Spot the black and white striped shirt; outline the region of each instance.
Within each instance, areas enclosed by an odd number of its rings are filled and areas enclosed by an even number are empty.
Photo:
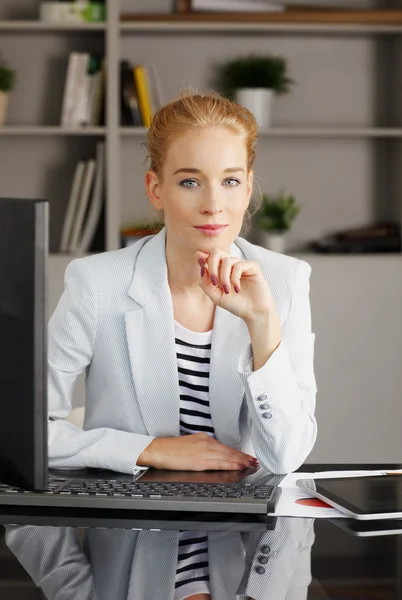
[[[181,435],[192,434],[203,431],[215,438],[213,423],[211,419],[209,403],[209,374],[212,330],[208,332],[195,332],[187,329],[175,321],[175,341],[178,369],[180,397],[180,427]],[[208,541],[207,532],[180,531],[174,600],[183,600],[191,595],[201,593],[210,593],[209,582],[208,549]]]

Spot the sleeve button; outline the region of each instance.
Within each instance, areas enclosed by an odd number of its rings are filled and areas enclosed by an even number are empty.
[[[257,398],[257,400],[261,402],[267,399],[267,394],[264,393],[260,395]]]
[[[266,413],[264,413],[263,412],[262,417],[268,419],[272,418],[272,413],[268,413],[270,412]]]
[[[265,569],[263,567],[259,566],[258,565],[255,569],[255,571],[259,574],[263,574],[265,573]]]

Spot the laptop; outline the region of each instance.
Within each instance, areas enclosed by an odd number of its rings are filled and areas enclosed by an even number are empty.
[[[319,478],[303,479],[297,480],[297,485],[313,496],[336,508],[347,516],[359,520],[377,520],[402,518],[402,473],[400,474],[375,475],[360,477]]]
[[[206,472],[141,470],[132,475],[92,469],[76,470],[48,470],[47,425],[47,312],[46,308],[48,243],[48,202],[41,200],[4,199],[0,200],[0,388],[1,392],[0,435],[0,512],[13,511],[16,506],[38,510],[42,508],[52,508],[163,511],[193,511],[209,513],[235,513],[261,515],[274,512],[281,490],[278,486],[281,476],[273,476],[261,468],[250,468],[239,471],[210,471]]]

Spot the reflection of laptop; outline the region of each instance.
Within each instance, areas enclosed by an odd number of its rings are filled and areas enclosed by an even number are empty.
[[[297,485],[307,491],[312,495],[319,498],[342,512],[346,515],[361,520],[372,520],[402,518],[402,474],[398,475],[383,475],[359,477],[354,477],[303,479],[297,481]]]
[[[50,471],[48,479],[47,422],[46,281],[48,214],[48,202],[0,198],[0,391],[2,401],[0,419],[0,484],[7,484],[0,487],[0,505],[5,513],[5,507],[23,506],[28,507],[53,507],[132,510],[192,511],[265,515],[274,511],[281,489],[277,485],[281,479],[261,470],[189,472],[142,470],[134,475],[92,470]]]

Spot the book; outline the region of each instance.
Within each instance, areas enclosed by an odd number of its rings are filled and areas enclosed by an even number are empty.
[[[151,108],[148,89],[144,71],[144,67],[141,65],[135,65],[133,70],[135,83],[138,96],[139,105],[143,123],[145,127],[150,127]]]
[[[105,61],[103,58],[100,62],[99,70],[93,75],[93,84],[91,92],[89,125],[96,126],[101,124],[103,120],[104,101],[105,91],[105,80],[106,76]]]
[[[165,104],[164,100],[160,80],[156,68],[152,66],[146,66],[145,68],[147,76],[147,82],[151,98],[152,114],[162,106]]]
[[[74,219],[71,236],[69,243],[68,251],[74,253],[78,252],[79,243],[85,215],[89,201],[95,169],[95,160],[91,159],[86,162],[82,186],[81,186],[78,204]]]
[[[81,187],[82,185],[85,168],[85,161],[79,161],[76,166],[73,179],[68,203],[61,236],[60,248],[60,252],[67,252],[69,248],[69,242],[71,237],[72,227],[79,200]]]
[[[104,202],[105,186],[105,146],[104,142],[100,142],[97,144],[96,155],[96,168],[94,185],[92,191],[91,198],[80,239],[78,243],[78,252],[83,253],[88,252],[91,246],[100,218]]]
[[[72,122],[72,115],[74,111],[74,104],[75,100],[74,96],[77,84],[78,66],[80,58],[79,53],[73,52],[69,54],[63,99],[62,103],[61,124],[63,126],[69,126]]]
[[[134,76],[133,66],[128,60],[122,60],[120,63],[120,122],[122,126],[142,126],[143,124],[142,118],[140,110],[138,96]]]
[[[72,115],[72,121],[70,124],[73,126],[81,126],[85,121],[87,100],[89,83],[90,81],[88,72],[90,60],[90,55],[87,53],[81,53],[79,56],[77,80],[76,81],[76,87],[74,91],[74,109]]]

